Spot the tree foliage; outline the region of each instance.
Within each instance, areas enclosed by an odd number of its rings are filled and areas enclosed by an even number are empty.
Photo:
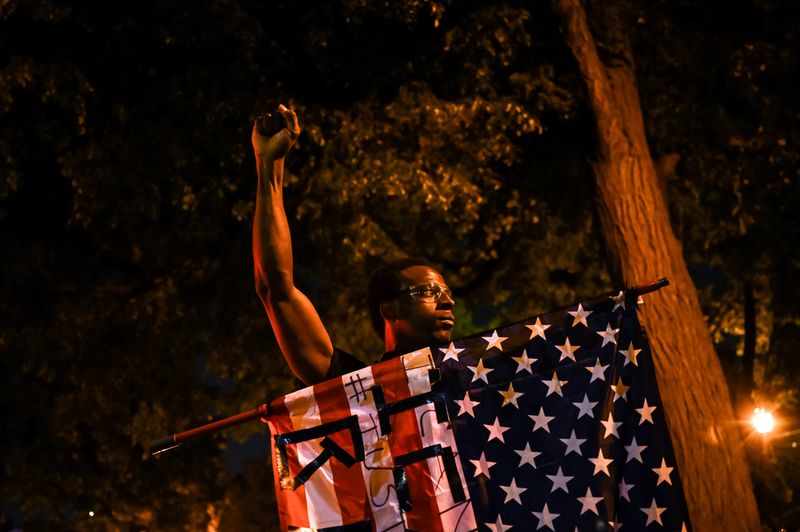
[[[739,401],[738,415],[749,416],[746,406],[765,405],[782,416],[784,425],[772,443],[750,442],[751,464],[763,520],[771,528],[798,526],[797,504],[800,462],[793,428],[798,421],[797,359],[788,351],[798,342],[797,282],[798,260],[792,244],[800,227],[792,206],[797,203],[797,118],[800,110],[786,82],[797,65],[797,6],[789,2],[737,2],[722,9],[718,3],[663,2],[637,14],[638,76],[650,143],[657,157],[678,160],[666,177],[674,227],[683,244],[685,257],[695,273],[708,323],[722,361],[727,365],[733,387],[750,401]],[[755,299],[755,365],[745,364],[745,302],[749,290]]]
[[[305,131],[288,161],[287,207],[293,231],[298,283],[313,298],[337,344],[372,362],[381,348],[371,333],[363,304],[365,277],[380,261],[405,254],[425,256],[440,266],[457,293],[458,335],[547,310],[609,288],[601,236],[595,219],[591,175],[592,128],[575,65],[546,3],[498,2],[268,2],[219,0],[193,5],[179,1],[73,5],[53,0],[0,2],[0,244],[4,260],[0,338],[0,434],[0,497],[20,503],[27,526],[120,527],[257,529],[275,526],[264,457],[231,480],[221,451],[230,443],[218,436],[155,459],[146,456],[145,442],[222,415],[242,411],[291,388],[291,380],[252,289],[249,227],[256,179],[248,139],[252,118],[279,100],[296,106]],[[629,21],[649,142],[662,168],[676,232],[702,286],[701,299],[722,354],[743,344],[742,297],[748,280],[758,293],[757,390],[781,390],[796,415],[797,282],[797,256],[790,245],[797,234],[797,106],[786,80],[796,67],[796,7],[741,0],[740,10],[686,0],[621,6]],[[772,526],[797,524],[797,451],[786,438],[778,440],[760,492],[772,511],[762,518]],[[246,426],[231,432],[241,441],[259,427]],[[769,489],[781,469],[784,480],[780,491]]]

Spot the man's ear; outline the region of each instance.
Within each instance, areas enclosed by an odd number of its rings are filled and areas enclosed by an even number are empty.
[[[390,301],[388,302],[384,302],[380,304],[380,312],[383,318],[390,321],[398,318],[399,310],[396,301]]]

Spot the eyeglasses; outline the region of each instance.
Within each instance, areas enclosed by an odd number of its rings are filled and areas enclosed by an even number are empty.
[[[452,293],[450,289],[442,286],[435,282],[427,282],[409,287],[400,291],[399,295],[409,294],[413,297],[426,301],[437,301],[441,298],[442,294],[446,294],[448,298],[452,299]]]

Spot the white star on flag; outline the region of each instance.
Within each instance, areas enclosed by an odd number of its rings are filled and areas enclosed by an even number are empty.
[[[594,513],[599,516],[599,513],[597,507],[598,503],[603,500],[603,497],[594,497],[591,492],[591,489],[587,487],[586,497],[577,497],[577,500],[581,502],[582,506],[580,516],[589,511]]]
[[[576,311],[568,311],[568,314],[573,315],[574,319],[572,326],[573,328],[578,324],[582,324],[588,327],[588,324],[586,318],[594,311],[585,311],[580,303]]]
[[[510,486],[499,486],[506,494],[505,498],[504,503],[508,503],[511,499],[522,505],[522,502],[520,496],[521,493],[527,490],[527,488],[517,486],[515,480],[513,477]]]
[[[614,393],[614,397],[613,402],[621,398],[627,401],[626,394],[630,387],[625,385],[621,377],[618,377],[618,380],[616,384],[610,386]]]
[[[618,350],[625,358],[623,362],[623,366],[626,366],[630,361],[633,365],[638,366],[637,355],[643,350],[639,349],[635,349],[632,341],[631,341],[627,350]]]
[[[485,368],[483,364],[483,359],[479,359],[477,366],[467,366],[468,369],[473,372],[473,377],[471,382],[475,382],[478,380],[483,380],[487,384],[489,384],[488,379],[488,374],[495,370],[489,368]]]
[[[640,508],[647,516],[646,526],[653,522],[657,522],[658,524],[663,526],[660,515],[667,509],[657,507],[655,499],[653,499],[649,508]]]
[[[459,406],[459,410],[456,416],[460,416],[466,413],[474,418],[475,416],[474,411],[474,407],[480,404],[479,401],[472,401],[469,395],[469,391],[467,391],[463,400],[456,400],[456,402]]]
[[[509,382],[509,386],[507,390],[503,390],[497,389],[498,393],[504,398],[501,407],[503,407],[509,404],[513,405],[514,407],[519,408],[517,401],[518,398],[524,395],[523,393],[519,392],[515,392],[512,382]]]
[[[664,482],[669,483],[667,484],[672,485],[670,474],[674,468],[666,466],[665,458],[662,458],[661,465],[659,468],[652,468],[653,471],[658,475],[657,486]]]
[[[485,349],[488,351],[493,348],[495,348],[502,351],[502,342],[508,338],[506,337],[499,337],[495,329],[490,337],[482,337],[488,344]]]
[[[559,362],[567,358],[571,359],[572,361],[576,361],[575,357],[574,352],[580,349],[582,346],[571,346],[569,338],[566,338],[565,343],[566,344],[554,346],[562,353],[560,357]]]
[[[602,449],[600,449],[597,458],[589,458],[589,461],[593,463],[595,467],[593,475],[597,475],[601,471],[605,473],[607,476],[611,477],[608,466],[613,463],[613,459],[606,459],[603,454]]]
[[[626,463],[634,459],[643,464],[643,460],[641,454],[648,446],[646,445],[638,445],[636,441],[636,437],[633,436],[631,444],[624,446],[627,454]]]
[[[641,416],[639,424],[640,425],[647,421],[653,424],[652,413],[658,407],[654,406],[649,406],[646,397],[642,408],[633,409]]]
[[[514,450],[520,457],[520,462],[517,467],[520,467],[525,464],[529,464],[535,469],[536,467],[535,458],[541,454],[541,452],[533,451],[530,448],[530,443],[526,443],[525,448],[520,450]]]
[[[482,452],[479,460],[469,460],[474,465],[475,469],[474,477],[478,477],[481,474],[488,478],[491,478],[490,474],[489,469],[495,465],[495,462],[487,461],[485,457],[485,452]]]
[[[625,294],[621,290],[617,296],[609,296],[615,303],[614,308],[613,306],[612,312],[615,311],[619,308],[625,309]]]
[[[545,334],[545,332],[551,325],[542,324],[538,316],[534,325],[526,325],[527,328],[531,330],[531,334],[530,339],[531,340],[538,336],[547,341]]]
[[[605,428],[605,433],[604,438],[606,438],[610,435],[619,438],[617,430],[622,424],[622,422],[616,422],[613,420],[613,416],[611,412],[608,413],[608,419],[604,421],[600,421]]]
[[[616,337],[620,329],[612,329],[609,323],[605,331],[597,331],[596,334],[600,335],[603,339],[602,346],[600,347],[604,347],[609,343],[617,344]]]
[[[493,424],[486,424],[482,425],[489,431],[489,436],[487,442],[492,440],[497,439],[504,443],[504,438],[503,433],[509,430],[510,427],[504,427],[499,424],[499,419],[497,416]]]
[[[590,383],[596,380],[600,380],[605,381],[604,373],[606,369],[610,365],[601,365],[598,357],[595,362],[595,366],[591,367],[585,367],[586,370],[592,373]]]
[[[518,363],[515,374],[521,371],[526,371],[532,375],[532,370],[531,365],[539,359],[535,358],[529,358],[525,349],[524,348],[521,357],[512,357],[512,359]]]
[[[546,385],[548,389],[546,397],[552,395],[550,394],[556,393],[563,397],[562,390],[562,386],[569,382],[565,380],[563,381],[558,379],[556,371],[554,371],[552,379],[540,381]]]
[[[486,527],[487,527],[494,532],[505,532],[513,527],[510,525],[506,525],[502,522],[501,515],[498,514],[497,518],[495,523],[484,523]]]
[[[446,348],[438,348],[444,355],[442,362],[447,361],[449,358],[457,362],[459,361],[458,354],[465,350],[462,348],[456,348],[453,342]]]
[[[619,499],[625,498],[630,503],[630,497],[629,492],[636,484],[627,484],[624,479],[619,483]]]
[[[553,482],[553,486],[551,488],[551,493],[556,491],[557,489],[561,489],[568,494],[569,492],[567,484],[574,476],[563,475],[561,466],[559,466],[557,473],[554,475],[545,475]]]
[[[581,444],[587,440],[585,439],[581,439],[576,437],[575,431],[573,428],[570,438],[562,438],[560,439],[567,447],[565,451],[565,456],[569,454],[570,452],[574,452],[582,457],[582,453],[580,447]]]
[[[578,419],[580,419],[583,415],[587,415],[593,419],[593,407],[599,402],[592,402],[588,400],[588,394],[585,393],[583,401],[571,403],[579,408]]]
[[[561,514],[553,513],[549,511],[547,503],[545,503],[543,510],[540,512],[531,512],[537,518],[539,522],[537,527],[537,531],[538,530],[546,526],[547,527],[554,531],[553,520]]]
[[[548,434],[550,431],[548,423],[556,417],[552,416],[547,416],[544,412],[543,407],[540,407],[539,413],[535,415],[528,415],[534,422],[534,427],[531,432],[534,432],[542,427]]]

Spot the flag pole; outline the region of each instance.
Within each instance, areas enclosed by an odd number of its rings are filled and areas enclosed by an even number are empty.
[[[640,303],[645,302],[639,298],[643,295],[654,292],[670,284],[668,278],[660,278],[657,281],[628,287],[618,293],[621,297],[624,292],[624,299],[625,303],[630,305],[634,308]]]
[[[178,447],[185,442],[199,437],[209,435],[218,432],[236,425],[251,421],[258,418],[266,417],[268,412],[268,404],[264,403],[256,408],[249,411],[244,412],[225,418],[182,432],[173,434],[164,438],[150,442],[149,447],[151,453],[153,456]]]
[[[627,290],[636,294],[637,295],[642,295],[653,292],[659,290],[664,287],[668,286],[670,283],[667,278],[661,278],[654,282],[639,286],[633,286],[627,289]]]

